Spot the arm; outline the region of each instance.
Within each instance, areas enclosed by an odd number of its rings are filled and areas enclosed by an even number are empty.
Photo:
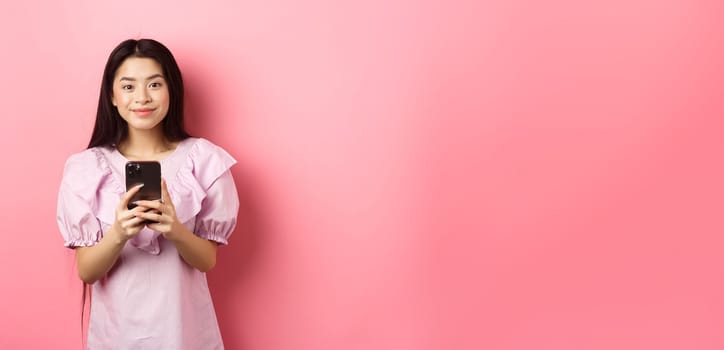
[[[142,220],[137,217],[138,213],[146,209],[142,207],[137,207],[132,210],[127,209],[128,200],[139,190],[141,186],[136,186],[125,194],[116,209],[116,219],[114,223],[108,231],[98,243],[89,247],[76,247],[77,267],[80,279],[88,284],[92,284],[103,277],[112,268],[120,254],[127,241],[139,233],[143,227]]]
[[[216,243],[197,236],[190,231],[183,225],[179,225],[175,239],[172,240],[181,256],[188,264],[202,272],[208,272],[216,265],[217,244]]]
[[[92,284],[103,277],[112,267],[115,263],[119,255],[127,240],[120,235],[116,230],[112,228],[104,236],[96,245],[88,247],[80,247],[76,248],[77,266],[78,273],[81,280],[88,284]]]

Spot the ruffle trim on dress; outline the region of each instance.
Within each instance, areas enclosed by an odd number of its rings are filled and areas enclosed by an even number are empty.
[[[202,209],[202,204],[207,195],[207,190],[215,181],[235,164],[236,160],[223,149],[204,139],[199,138],[192,144],[184,162],[178,170],[174,181],[167,182],[168,190],[175,206],[177,217],[181,223],[185,224],[196,217]],[[146,227],[135,237],[130,240],[130,244],[137,248],[155,255],[160,254],[160,246],[158,241],[159,233]],[[125,193],[125,189],[113,175],[108,161],[99,149],[95,152],[105,175],[101,181],[111,181],[115,183],[114,190],[121,195]],[[97,218],[110,227],[115,220],[115,207],[118,203],[106,203],[111,199],[107,196],[100,196],[98,205],[103,206],[105,210],[98,210],[101,215]],[[202,237],[225,244],[226,239],[215,235],[208,235],[211,237]],[[179,205],[183,201],[184,205]]]

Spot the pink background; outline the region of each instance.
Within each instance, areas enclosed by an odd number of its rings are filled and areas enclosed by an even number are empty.
[[[79,349],[80,288],[72,251],[64,249],[54,218],[57,192],[64,160],[88,144],[103,66],[111,49],[124,38],[154,37],[168,45],[176,55],[187,82],[190,130],[223,146],[240,161],[234,170],[243,204],[240,227],[208,277],[228,349],[724,349],[724,181],[724,97],[724,7],[721,1],[686,0],[542,1],[270,1],[127,1],[11,1],[0,8],[0,162],[1,222],[0,349]]]

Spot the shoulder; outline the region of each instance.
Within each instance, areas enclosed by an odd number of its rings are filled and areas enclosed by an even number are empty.
[[[101,169],[105,162],[103,158],[103,150],[99,147],[95,147],[93,148],[87,149],[77,153],[71,154],[67,159],[65,163],[65,172],[83,170],[87,171],[96,168]]]
[[[192,152],[200,153],[205,154],[223,154],[228,155],[228,152],[208,139],[194,137],[187,140],[190,143]]]
[[[65,162],[63,173],[63,182],[73,185],[98,182],[110,173],[110,169],[107,164],[102,148],[95,147],[70,155]]]
[[[202,138],[192,138],[188,141],[190,144],[189,157],[193,163],[197,164],[212,165],[218,163],[228,168],[229,167],[236,163],[236,161],[225,149],[206,139]]]
[[[189,150],[186,163],[184,167],[182,173],[189,173],[193,175],[203,188],[208,188],[212,182],[233,166],[237,161],[223,148],[204,138],[191,138],[184,141],[188,143]]]

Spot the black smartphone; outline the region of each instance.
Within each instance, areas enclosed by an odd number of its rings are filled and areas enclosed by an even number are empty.
[[[162,200],[161,183],[161,167],[159,162],[155,161],[128,161],[125,166],[126,189],[127,191],[140,184],[144,185],[130,200],[128,204],[128,209],[132,209],[136,207],[135,201],[140,200]]]

